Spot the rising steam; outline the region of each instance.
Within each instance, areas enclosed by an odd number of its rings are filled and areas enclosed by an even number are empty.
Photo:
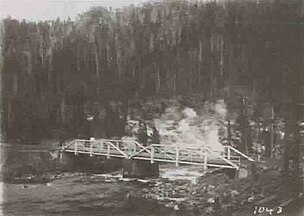
[[[200,146],[205,146],[217,151],[223,150],[223,147],[220,141],[218,133],[221,125],[224,121],[226,117],[227,110],[226,105],[223,100],[219,100],[215,103],[206,102],[201,110],[196,111],[193,109],[188,107],[182,110],[179,109],[179,106],[175,105],[167,108],[166,112],[159,119],[155,119],[154,123],[160,134],[162,143],[175,143],[175,142]]]

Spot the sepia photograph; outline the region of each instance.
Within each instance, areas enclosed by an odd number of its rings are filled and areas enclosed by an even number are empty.
[[[0,0],[0,183],[0,216],[304,216],[303,188],[304,184],[304,0]]]

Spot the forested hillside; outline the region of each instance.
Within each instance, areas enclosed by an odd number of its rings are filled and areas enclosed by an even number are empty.
[[[190,3],[181,1],[177,2],[147,3],[141,7],[130,7],[115,11],[103,8],[94,8],[78,17],[77,21],[52,21],[35,23],[8,18],[2,21],[1,99],[2,112],[1,117],[3,134],[8,138],[21,138],[25,136],[35,139],[50,136],[49,131],[61,127],[73,133],[85,122],[86,114],[91,113],[101,119],[105,117],[105,127],[113,123],[110,116],[112,103],[121,104],[117,111],[125,120],[130,102],[135,100],[142,101],[149,97],[168,97],[187,94],[198,93],[208,100],[219,98],[229,99],[238,97],[232,91],[233,86],[244,86],[257,103],[268,102],[277,107],[289,103],[299,103],[303,92],[303,53],[303,17],[300,13],[301,8],[300,1],[258,1],[226,1],[226,3]]]

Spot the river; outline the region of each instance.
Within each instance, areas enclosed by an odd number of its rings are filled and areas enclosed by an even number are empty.
[[[159,208],[153,209],[152,201],[146,200],[136,200],[138,205],[131,205],[134,200],[126,198],[129,193],[145,186],[137,182],[111,181],[107,182],[103,177],[96,175],[84,176],[86,175],[69,175],[71,176],[61,178],[50,183],[44,184],[4,184],[4,198],[2,206],[3,215],[8,216],[50,216],[57,215],[74,216],[94,215],[98,216],[105,215],[167,215],[167,211],[162,214]]]
[[[57,215],[72,216],[82,216],[86,215],[99,216],[108,216],[112,215],[127,216],[166,216],[172,213],[173,209],[158,205],[156,201],[149,199],[138,198],[131,195],[145,188],[149,188],[153,184],[164,178],[172,180],[185,179],[192,181],[201,174],[196,167],[184,167],[176,168],[173,166],[164,165],[161,170],[161,178],[148,180],[122,178],[121,174],[95,174],[73,173],[63,173],[52,182],[40,184],[2,184],[4,197],[1,207],[4,216],[53,216]]]

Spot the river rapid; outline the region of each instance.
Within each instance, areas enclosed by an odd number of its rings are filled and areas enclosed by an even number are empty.
[[[139,198],[135,194],[145,188],[153,187],[154,184],[160,181],[164,178],[172,180],[186,179],[193,182],[201,173],[194,168],[184,167],[178,169],[173,166],[166,166],[161,168],[161,177],[157,179],[151,179],[147,180],[139,179],[131,179],[123,178],[119,172],[111,174],[95,174],[73,173],[63,173],[56,176],[56,179],[48,183],[24,184],[2,184],[3,190],[3,198],[1,207],[2,211],[2,215],[9,216],[62,216],[82,216],[86,215],[99,216],[110,216],[114,215],[125,216],[162,216],[175,214],[173,209],[158,204],[156,200]]]

